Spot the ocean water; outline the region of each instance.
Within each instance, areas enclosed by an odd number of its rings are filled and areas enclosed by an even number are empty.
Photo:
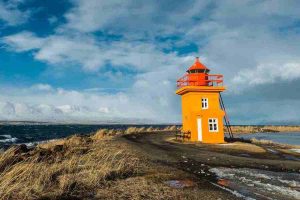
[[[254,138],[260,140],[269,140],[278,143],[294,145],[300,145],[300,132],[282,132],[278,133],[264,133],[246,134],[241,134],[237,136],[239,137],[249,139]]]
[[[77,134],[88,134],[102,128],[115,129],[121,129],[123,130],[131,126],[142,127],[146,127],[163,128],[168,125],[73,125],[67,124],[69,125],[0,125],[0,149],[3,148],[5,149],[14,144],[28,143],[32,143],[62,138],[72,135]],[[300,145],[300,132],[294,133],[296,132],[291,133],[288,132],[284,133],[268,133],[246,134],[242,134],[237,137],[242,137],[248,139],[255,138],[261,140],[270,140],[275,142],[280,143],[295,145]]]
[[[5,149],[14,144],[21,144],[23,143],[28,144],[32,144],[38,142],[62,138],[72,135],[77,134],[88,134],[94,132],[99,129],[105,128],[112,129],[119,129],[123,130],[131,126],[140,127],[149,127],[151,126],[155,128],[162,128],[168,125],[0,125],[0,150],[1,148]]]

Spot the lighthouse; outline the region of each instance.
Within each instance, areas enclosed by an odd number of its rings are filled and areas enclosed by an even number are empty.
[[[224,139],[223,120],[225,113],[220,104],[220,93],[226,89],[223,85],[223,75],[219,74],[209,74],[210,70],[205,65],[201,63],[198,57],[197,57],[194,63],[186,72],[184,76],[177,80],[177,87],[176,94],[181,95],[182,107],[182,132],[190,132],[190,141],[198,141],[204,143],[224,143]]]

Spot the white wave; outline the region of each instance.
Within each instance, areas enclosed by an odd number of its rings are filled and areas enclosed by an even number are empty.
[[[3,137],[9,139],[13,137],[10,135],[0,135],[0,137]]]
[[[13,137],[10,135],[0,135],[0,137],[5,138],[7,139],[2,139],[1,138],[0,143],[14,143],[19,139],[15,137]]]
[[[21,143],[24,144],[28,147],[33,147],[37,145],[46,143],[56,141],[59,139],[51,139],[49,140],[35,141],[27,143]]]

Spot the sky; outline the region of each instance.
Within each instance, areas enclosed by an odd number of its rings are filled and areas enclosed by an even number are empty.
[[[186,69],[193,64],[196,55],[210,69],[212,74],[224,74],[224,84],[227,88],[223,96],[231,124],[300,124],[300,1],[296,0],[185,0],[152,0],[148,1],[126,0],[0,0],[0,120],[19,120],[80,123],[181,123],[181,106],[180,97],[175,94],[177,79],[184,75]]]

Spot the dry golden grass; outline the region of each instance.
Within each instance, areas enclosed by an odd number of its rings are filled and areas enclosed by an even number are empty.
[[[94,133],[91,137],[92,140],[100,140],[104,138],[104,137],[108,135],[109,131],[108,129],[100,129],[96,131],[95,134]]]
[[[245,143],[239,142],[235,142],[233,143],[221,144],[213,148],[216,148],[228,151],[244,152],[251,153],[264,153],[267,151],[263,150],[265,149],[254,144]]]
[[[160,128],[155,128],[151,126],[149,127],[129,127],[125,130],[123,131],[119,130],[118,133],[119,134],[126,134],[143,133],[149,133],[158,132],[162,132],[175,131],[180,129],[178,127],[174,125],[169,125],[171,126],[168,126]]]
[[[125,134],[129,134],[136,133],[145,132],[146,128],[145,130],[145,127],[128,127],[124,132]]]
[[[235,133],[250,133],[267,132],[296,132],[300,131],[300,126],[231,126],[232,132]],[[224,131],[227,132],[227,130],[224,126]]]
[[[163,129],[166,131],[175,131],[179,129],[174,125],[172,126],[168,126],[165,128]]]
[[[120,142],[117,137],[110,137],[113,135],[134,134],[139,132],[164,131],[175,130],[170,126],[165,130],[149,128],[128,128],[126,131],[102,129],[89,136],[82,136],[76,135],[63,139],[56,140],[46,143],[40,144],[33,149],[27,149],[24,145],[12,147],[0,155],[0,200],[13,199],[26,199],[30,200],[35,199],[146,199],[195,199],[199,194],[197,188],[191,188],[183,190],[179,190],[169,187],[164,181],[174,177],[174,173],[177,177],[183,172],[174,170],[164,166],[159,168],[157,163],[154,164],[145,159],[143,155],[139,155],[135,149],[131,149],[126,143]]]
[[[20,147],[15,147],[10,149],[0,156],[0,161],[1,165],[0,178],[0,199],[34,199],[43,198],[58,199],[65,196],[70,197],[87,197],[95,195],[97,189],[103,187],[107,181],[126,177],[136,173],[138,166],[138,158],[130,154],[118,146],[99,140],[93,141],[88,138],[74,136],[65,140],[64,144],[57,146],[54,142],[46,148],[37,147],[35,150],[27,152],[20,151]]]
[[[275,130],[275,131],[284,132],[296,132],[300,131],[300,126],[266,126],[266,129]]]
[[[287,144],[277,143],[270,140],[259,140],[255,138],[252,138],[250,139],[253,144],[260,144],[264,145],[275,146],[279,148],[287,149],[296,148],[300,148],[300,146],[298,145],[293,145]]]
[[[181,190],[175,189],[168,186],[162,182],[159,183],[154,181],[151,179],[144,177],[132,177],[125,180],[119,180],[114,183],[116,184],[111,185],[108,190],[99,190],[96,196],[100,199],[109,199],[114,200],[119,199],[142,200],[140,199],[162,200],[185,199],[199,199],[199,194],[196,188],[192,188]]]

